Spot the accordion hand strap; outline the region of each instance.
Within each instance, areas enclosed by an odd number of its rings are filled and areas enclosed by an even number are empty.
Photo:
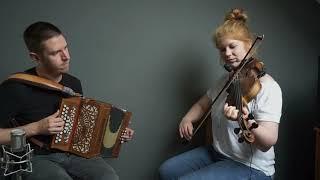
[[[8,77],[8,80],[16,80],[24,83],[42,88],[51,90],[58,91],[65,93],[71,96],[82,96],[81,94],[77,93],[76,93],[70,88],[62,85],[58,83],[41,77],[24,73],[17,73]]]

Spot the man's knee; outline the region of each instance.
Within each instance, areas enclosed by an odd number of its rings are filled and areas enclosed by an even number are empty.
[[[104,177],[100,179],[116,180],[119,180],[119,176],[114,172],[110,173],[112,172],[107,173],[107,172],[103,174],[102,177]]]
[[[55,169],[55,171],[41,171],[33,172],[29,174],[26,174],[23,179],[28,180],[44,180],[42,179],[51,180],[72,180],[72,179],[67,172],[62,169]]]

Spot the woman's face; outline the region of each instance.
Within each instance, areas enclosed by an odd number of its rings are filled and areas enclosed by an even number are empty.
[[[230,38],[222,38],[219,45],[218,49],[221,57],[224,62],[225,63],[229,65],[234,69],[237,68],[245,56],[249,48],[247,44],[244,41],[232,39]]]

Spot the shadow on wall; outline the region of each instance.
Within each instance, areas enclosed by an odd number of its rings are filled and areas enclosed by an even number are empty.
[[[212,81],[219,71],[215,70],[221,67],[214,67],[215,64],[212,59],[204,57],[205,52],[204,52],[199,48],[194,48],[191,43],[180,47],[180,50],[176,50],[174,55],[171,58],[175,68],[172,68],[172,79],[170,81],[174,82],[174,99],[177,105],[175,115],[176,119],[174,119],[174,125],[170,126],[168,130],[170,135],[162,147],[162,156],[161,163],[167,159],[175,155],[179,154],[202,144],[203,144],[205,135],[204,128],[198,132],[194,138],[191,143],[183,140],[179,137],[178,128],[180,122],[182,117],[186,114],[191,107],[199,98],[205,94],[208,88],[213,86]],[[218,59],[217,62],[218,65]]]

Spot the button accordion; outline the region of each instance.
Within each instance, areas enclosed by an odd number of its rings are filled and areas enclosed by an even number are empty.
[[[105,157],[118,157],[121,145],[120,138],[121,134],[128,126],[132,113],[122,109],[113,106],[113,105],[103,102],[87,98],[77,97],[72,97],[63,99],[60,106],[59,116],[65,121],[65,123],[63,131],[53,136],[51,141],[50,148],[60,150],[81,156],[81,157],[90,158],[97,156],[101,154]]]

